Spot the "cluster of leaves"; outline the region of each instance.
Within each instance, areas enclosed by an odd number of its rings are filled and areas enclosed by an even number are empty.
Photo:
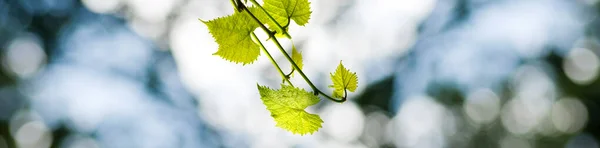
[[[319,94],[335,102],[342,102],[346,101],[347,91],[354,92],[357,87],[358,81],[356,73],[351,72],[340,63],[335,72],[330,76],[333,83],[330,87],[334,88],[332,98],[316,88],[308,78],[302,73],[303,62],[302,54],[292,45],[292,51],[291,58],[278,41],[276,37],[286,37],[291,40],[291,36],[287,33],[289,24],[292,20],[298,25],[303,26],[307,24],[311,16],[310,3],[306,0],[265,0],[262,5],[254,0],[249,0],[254,4],[248,8],[246,2],[239,0],[230,0],[237,11],[233,14],[207,21],[201,20],[208,28],[214,39],[219,45],[217,52],[213,54],[233,63],[244,65],[251,64],[259,58],[261,49],[271,60],[273,64],[279,71],[284,81],[279,89],[272,89],[266,86],[257,85],[262,100],[267,109],[276,122],[276,126],[280,127],[293,133],[302,135],[315,132],[322,127],[323,120],[318,115],[309,113],[304,110],[308,107],[317,104],[320,100],[318,96]],[[253,32],[256,28],[261,28],[269,35],[269,39],[274,42],[292,65],[292,71],[288,74],[284,74],[260,41]],[[313,94],[301,88],[296,87],[288,80],[295,71],[300,74],[313,90]]]

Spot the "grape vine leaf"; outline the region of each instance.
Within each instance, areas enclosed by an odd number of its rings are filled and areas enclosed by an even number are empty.
[[[219,46],[217,52],[213,53],[213,55],[217,55],[228,61],[236,63],[240,63],[243,65],[250,64],[258,59],[260,52],[259,46],[253,41],[250,35],[259,25],[259,24],[255,22],[247,12],[237,12],[233,14],[207,21],[199,20],[208,26],[209,31]],[[248,10],[256,11],[257,8],[253,7]]]
[[[355,91],[358,85],[358,80],[357,76],[355,72],[351,72],[343,66],[341,60],[340,63],[333,74],[330,74],[333,85],[328,86],[334,88],[333,95],[333,97],[338,98],[342,98],[345,91],[346,90],[353,92]]]
[[[274,90],[264,86],[257,85],[263,103],[270,112],[275,121],[277,126],[293,133],[303,135],[308,133],[312,134],[322,127],[323,120],[318,115],[309,113],[304,110],[308,107],[318,103],[321,100],[316,96],[306,90],[288,85],[282,84],[280,90]]]
[[[283,27],[287,30],[287,26],[289,25],[290,19],[295,21],[297,25],[303,26],[308,23],[311,16],[310,3],[308,0],[264,0],[263,6],[266,11]],[[262,21],[266,22],[270,29],[277,31],[279,33],[283,32],[274,22],[270,21]],[[265,18],[267,16],[260,16]]]
[[[303,67],[303,59],[302,55],[296,48],[292,43],[292,59],[296,65],[299,67],[300,71]],[[295,69],[292,64],[292,70]],[[292,75],[293,77],[293,72]]]

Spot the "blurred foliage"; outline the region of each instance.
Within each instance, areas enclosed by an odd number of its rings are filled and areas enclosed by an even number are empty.
[[[355,101],[363,108],[375,107],[377,110],[381,110],[390,115],[394,113],[391,109],[390,102],[392,98],[394,88],[394,76],[388,76],[388,77],[367,86],[366,85],[366,89],[362,94],[358,95]]]

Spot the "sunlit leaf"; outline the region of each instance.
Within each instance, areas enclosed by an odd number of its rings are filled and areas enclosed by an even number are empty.
[[[319,98],[306,90],[287,85],[282,84],[280,90],[274,90],[264,86],[257,85],[263,103],[271,113],[271,115],[276,122],[276,126],[280,127],[293,133],[302,135],[310,133],[311,134],[317,131],[322,127],[323,120],[318,115],[309,113],[305,111],[306,107],[316,104],[320,101]]]
[[[259,25],[251,18],[247,12],[238,12],[231,15],[217,18],[212,20],[206,21],[201,20],[208,28],[213,37],[219,46],[217,51],[212,55],[217,55],[221,57],[226,60],[236,63],[240,63],[244,65],[249,64],[253,62],[257,59],[260,54],[259,46],[254,42],[252,40],[250,33],[254,31]],[[248,8],[254,11],[257,9],[255,8]]]
[[[333,83],[333,85],[328,86],[334,88],[333,94],[332,96],[336,98],[342,98],[345,91],[346,90],[353,92],[355,91],[358,85],[358,79],[356,73],[350,71],[344,67],[340,60],[340,63],[337,68],[335,72],[336,73],[331,74],[331,79]]]

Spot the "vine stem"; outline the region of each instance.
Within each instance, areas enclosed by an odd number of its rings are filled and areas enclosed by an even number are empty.
[[[254,19],[256,23],[258,23],[265,33],[267,33],[272,40],[276,45],[278,48],[286,58],[298,72],[306,82],[313,90],[315,95],[316,95],[320,94],[324,96],[328,99],[335,102],[339,102],[339,103],[347,101],[346,96],[347,94],[340,100],[334,98],[326,94],[317,88],[303,72],[287,53],[278,40],[274,37],[274,33],[272,32],[262,24],[258,18],[251,13],[243,3],[237,3],[237,8],[242,9],[246,12]]]
[[[271,13],[269,13],[255,0],[250,0],[254,5],[258,7],[266,14],[270,21],[271,21],[276,24],[277,27],[281,30],[282,30],[282,32],[287,38],[291,39],[291,35],[288,34],[288,33],[284,27],[282,27],[282,25],[277,22],[270,14]],[[289,25],[289,22],[288,23]]]
[[[290,72],[284,76],[286,76],[286,78],[291,78],[292,75],[295,70],[295,68],[292,68]],[[293,40],[291,40],[292,42],[292,47],[295,48],[295,46],[293,42]],[[293,55],[293,50],[292,52],[292,57]]]
[[[256,39],[256,40],[259,44],[261,48],[265,53],[272,63],[277,69],[280,75],[284,80],[284,81],[288,83],[289,85],[294,86],[290,81],[288,78],[277,63],[268,51],[267,51],[265,47],[262,43],[258,38],[255,33],[251,33],[252,37]]]

